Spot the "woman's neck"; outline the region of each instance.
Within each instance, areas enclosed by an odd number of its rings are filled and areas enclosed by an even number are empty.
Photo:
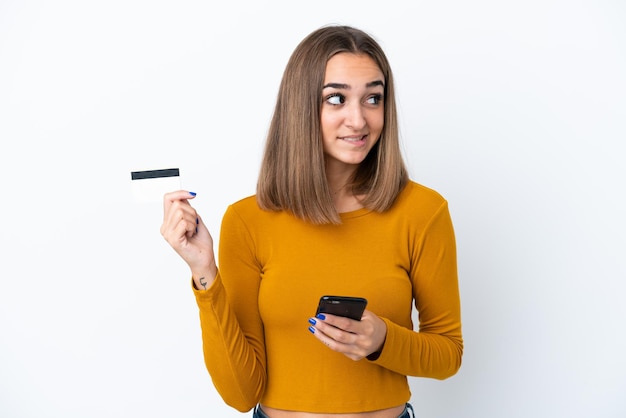
[[[348,212],[363,208],[361,201],[362,196],[358,196],[354,194],[351,186],[352,172],[345,171],[340,173],[327,173],[328,185],[335,208],[340,213]]]

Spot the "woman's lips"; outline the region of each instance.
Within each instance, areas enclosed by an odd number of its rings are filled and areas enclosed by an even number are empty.
[[[349,136],[341,137],[338,139],[351,143],[356,143],[354,144],[365,142],[367,135],[359,135],[357,136]]]

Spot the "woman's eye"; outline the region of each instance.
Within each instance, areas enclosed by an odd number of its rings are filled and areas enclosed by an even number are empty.
[[[332,105],[339,105],[344,103],[345,101],[345,97],[344,99],[343,95],[337,94],[333,94],[328,96],[327,95],[326,102]]]
[[[382,96],[381,94],[378,94],[371,96],[367,99],[367,103],[370,104],[375,105],[379,104],[382,100]]]

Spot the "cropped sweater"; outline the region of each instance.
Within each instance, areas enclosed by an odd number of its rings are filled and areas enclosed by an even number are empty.
[[[438,192],[410,181],[390,209],[382,213],[364,209],[341,214],[342,225],[312,225],[287,213],[260,210],[253,195],[228,206],[222,221],[219,245],[219,270],[215,282],[206,290],[193,289],[199,309],[205,363],[214,385],[226,403],[243,413],[259,402],[272,408],[319,413],[351,413],[378,410],[403,404],[411,398],[407,375],[444,379],[454,375],[461,365],[463,345],[454,231],[446,201]],[[308,330],[308,319],[314,315],[320,296],[329,294],[365,297],[368,301],[368,309],[383,319],[387,326],[386,339],[379,359],[354,361],[320,343]],[[418,313],[419,327],[415,331],[412,319],[413,302]]]

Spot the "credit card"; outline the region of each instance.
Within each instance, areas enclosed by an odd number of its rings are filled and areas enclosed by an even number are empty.
[[[161,169],[141,171],[131,171],[131,179],[133,196],[137,202],[162,202],[164,194],[181,189],[180,172],[179,168],[170,168],[166,169]]]

